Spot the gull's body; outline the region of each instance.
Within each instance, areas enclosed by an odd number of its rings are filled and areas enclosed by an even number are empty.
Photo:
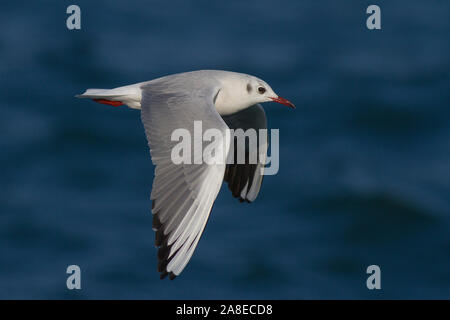
[[[171,140],[171,133],[181,127],[193,133],[194,121],[201,121],[203,130],[215,128],[221,131],[223,139],[227,139],[226,129],[266,129],[266,115],[259,103],[273,101],[292,106],[290,102],[276,95],[267,83],[253,76],[233,72],[210,70],[203,70],[172,75],[145,82],[113,89],[89,89],[79,97],[93,99],[98,102],[115,106],[125,104],[134,109],[141,109],[141,118],[144,125],[152,160],[156,168],[151,195],[153,219],[153,228],[156,232],[155,244],[158,248],[158,269],[162,278],[169,274],[171,279],[180,274],[191,258],[207,222],[214,202],[223,182],[227,182],[234,196],[240,200],[250,202],[255,200],[260,188],[263,176],[263,164],[224,164],[219,161],[213,164],[174,164],[171,159],[171,151],[177,142]],[[230,141],[212,141],[224,155],[229,155]],[[265,155],[267,151],[267,144],[260,146],[259,153]],[[198,141],[199,145],[203,145],[204,141]]]

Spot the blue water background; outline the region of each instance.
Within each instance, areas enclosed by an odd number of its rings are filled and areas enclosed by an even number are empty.
[[[366,7],[374,1],[146,1],[18,1],[3,1],[0,16],[0,298],[79,299],[121,298],[162,299],[258,299],[359,298],[370,299],[425,298],[450,298],[450,42],[449,1],[376,1],[382,12],[382,30],[371,31],[366,28]],[[253,74],[265,80],[281,95],[298,105],[295,111],[273,103],[264,105],[271,128],[280,128],[280,169],[278,175],[266,177],[259,197],[253,204],[239,204],[224,187],[216,202],[212,216],[192,260],[180,277],[173,281],[158,279],[149,201],[153,172],[139,111],[105,106],[73,97],[87,88],[110,88],[152,79],[167,74],[200,69],[223,69]],[[66,266],[77,263],[82,268],[82,291],[69,291],[66,287]],[[66,7],[77,3],[82,9],[82,30],[72,32],[66,28]],[[381,291],[366,289],[366,267],[373,264],[381,266]]]

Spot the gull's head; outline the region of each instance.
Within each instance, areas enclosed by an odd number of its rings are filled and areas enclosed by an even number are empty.
[[[222,87],[215,100],[216,110],[222,115],[231,114],[247,108],[258,103],[271,102],[276,102],[290,107],[295,108],[294,104],[276,94],[272,88],[264,81],[256,77],[244,74],[234,73],[228,73],[222,80],[221,78]]]

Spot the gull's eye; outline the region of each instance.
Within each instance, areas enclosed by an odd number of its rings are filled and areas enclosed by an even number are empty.
[[[262,94],[266,92],[266,89],[263,87],[258,87],[258,91],[261,95]]]

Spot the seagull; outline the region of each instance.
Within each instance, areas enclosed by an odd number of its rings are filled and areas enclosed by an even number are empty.
[[[178,128],[186,128],[192,133],[195,121],[201,121],[204,130],[214,128],[223,133],[222,139],[226,139],[226,131],[230,129],[267,129],[267,124],[265,112],[260,103],[275,102],[294,108],[294,104],[276,94],[266,82],[256,77],[247,74],[218,70],[201,70],[170,75],[148,81],[111,89],[88,89],[82,94],[75,97],[91,99],[99,103],[114,106],[126,105],[131,108],[141,110],[141,117],[155,170],[151,194],[153,222],[152,227],[155,232],[155,245],[158,249],[158,270],[161,280],[167,276],[172,280],[182,272],[191,258],[209,218],[213,205],[223,182],[226,182],[233,196],[242,202],[253,202],[258,195],[263,178],[265,157],[267,153],[268,144],[257,145],[262,159],[255,164],[234,162],[228,163],[175,164],[171,159],[171,150],[177,142],[171,140],[171,133]],[[230,152],[230,144],[223,141],[214,141],[216,147],[226,155],[237,154]],[[246,159],[252,151],[245,147]]]

